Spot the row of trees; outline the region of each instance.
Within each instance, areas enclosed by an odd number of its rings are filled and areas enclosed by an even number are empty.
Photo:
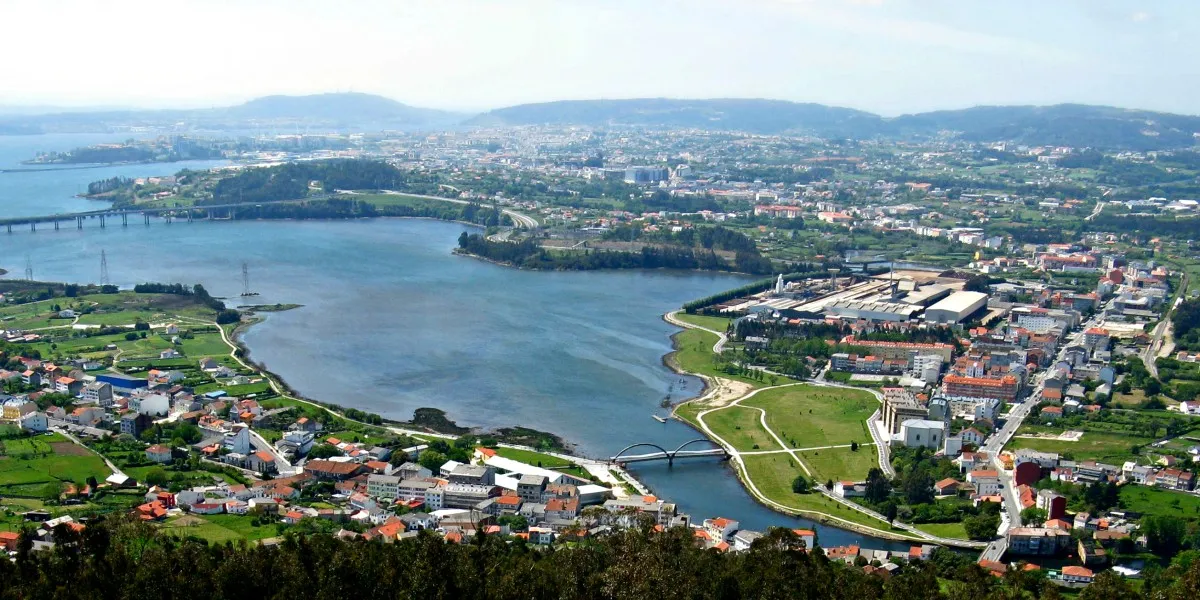
[[[627,600],[697,600],[717,598],[938,600],[942,599],[1059,598],[1063,596],[1042,574],[1015,569],[1001,578],[993,577],[968,559],[940,549],[929,561],[903,565],[893,577],[883,579],[805,549],[801,540],[788,529],[772,529],[746,552],[723,553],[698,547],[690,530],[679,528],[656,534],[649,529],[622,531],[547,550],[493,536],[478,536],[461,545],[447,544],[431,533],[394,543],[342,541],[326,533],[330,527],[289,528],[278,545],[211,544],[197,537],[169,537],[148,524],[110,517],[92,523],[80,533],[63,526],[55,531],[56,547],[33,553],[30,538],[21,536],[14,561],[0,561],[0,598],[123,598],[138,599],[204,598],[361,598],[365,600],[403,598]],[[1081,600],[1140,598],[1189,599],[1200,589],[1200,561],[1189,568],[1149,569],[1140,596],[1117,576],[1106,572],[1078,595]]]
[[[541,248],[534,239],[516,243],[490,241],[482,235],[463,232],[458,241],[460,249],[470,254],[498,262],[535,270],[658,269],[692,269],[760,273],[769,273],[771,269],[770,261],[755,253],[738,252],[732,262],[722,258],[715,251],[696,248],[646,246],[639,252],[551,252]]]

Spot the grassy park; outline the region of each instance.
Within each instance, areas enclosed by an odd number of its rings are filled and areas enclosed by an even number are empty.
[[[704,420],[713,431],[739,451],[776,450],[782,450],[778,443],[763,429],[760,422],[761,414],[758,410],[737,406],[726,408],[706,414]]]
[[[878,457],[875,446],[859,446],[858,451],[853,451],[849,448],[831,448],[801,452],[800,457],[813,473],[814,480],[823,483],[829,480],[837,481],[842,480],[863,481],[866,477],[867,473],[871,468],[878,467]]]
[[[758,490],[770,499],[791,509],[824,513],[850,522],[885,531],[907,535],[903,530],[895,529],[886,523],[849,508],[819,493],[797,494],[792,491],[791,485],[796,476],[804,474],[801,468],[786,454],[743,456],[746,473]]]
[[[871,440],[865,424],[867,418],[880,406],[870,393],[863,391],[805,385],[798,385],[763,391],[741,402],[742,406],[764,408],[768,426],[792,447],[805,448],[848,444],[852,442],[864,443]]]

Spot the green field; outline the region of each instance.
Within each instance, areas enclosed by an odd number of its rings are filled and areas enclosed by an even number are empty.
[[[740,451],[771,450],[782,450],[778,443],[762,428],[760,423],[761,415],[760,411],[739,406],[733,406],[708,413],[704,416],[705,423],[720,437],[729,443],[736,449]]]
[[[767,410],[767,425],[786,442],[800,448],[848,444],[853,441],[861,443],[872,440],[865,424],[867,419],[880,405],[869,392],[839,388],[799,385],[767,390],[741,402],[741,406],[754,406]]]
[[[679,320],[720,332],[725,332],[732,319],[725,317],[721,317],[701,315],[696,315],[680,312],[675,315]]]
[[[66,482],[85,482],[89,476],[102,481],[111,473],[101,459],[90,451],[76,446],[57,434],[49,436],[10,439],[4,440],[4,456],[0,457],[0,492],[17,495],[40,495],[39,486],[55,481]],[[49,444],[55,444],[57,449]]]
[[[872,468],[879,467],[877,451],[874,446],[860,446],[857,451],[852,451],[848,448],[837,448],[809,451],[799,453],[801,458],[813,473],[815,480],[820,483],[824,483],[829,480],[837,481],[842,480],[862,481],[866,478],[867,472]]]
[[[1135,460],[1139,457],[1131,452],[1131,447],[1135,445],[1144,445],[1154,441],[1154,439],[1121,434],[1087,431],[1078,442],[1014,437],[1006,448],[1012,450],[1027,448],[1039,451],[1068,454],[1075,460],[1095,460],[1119,465],[1125,461]]]
[[[567,460],[554,456],[526,450],[501,447],[493,448],[499,456],[527,464],[557,471],[591,480],[590,475],[581,467]]]
[[[1123,509],[1140,513],[1146,515],[1175,516],[1194,521],[1200,521],[1200,497],[1183,492],[1162,489],[1145,486],[1131,485],[1125,485],[1120,488],[1120,505]]]
[[[925,532],[939,537],[948,538],[969,539],[964,526],[961,522],[953,522],[949,523],[928,523],[915,525],[917,528]]]
[[[730,375],[718,369],[715,364],[712,349],[719,339],[717,335],[701,330],[689,329],[678,333],[673,338],[677,350],[671,354],[672,358],[681,369],[690,373],[695,373],[740,381],[759,387],[762,383],[737,375]]]
[[[846,507],[819,493],[796,494],[791,491],[791,483],[797,475],[803,474],[800,468],[785,454],[759,456],[744,456],[743,461],[748,475],[760,492],[776,502],[793,509],[820,512],[855,523],[882,530],[907,535],[903,530],[893,528],[888,524]]]
[[[169,519],[160,525],[163,531],[182,536],[196,536],[211,542],[222,543],[226,541],[235,542],[239,540],[255,541],[277,536],[277,528],[273,525],[254,527],[250,516],[218,514],[216,515],[191,515]]]

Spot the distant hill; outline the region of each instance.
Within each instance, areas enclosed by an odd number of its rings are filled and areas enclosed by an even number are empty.
[[[962,138],[973,141],[1009,140],[1034,145],[1059,145],[1138,149],[1144,150],[1193,146],[1198,142],[1192,134],[1200,132],[1200,117],[1101,106],[1061,104],[1050,106],[984,106],[958,110],[929,112],[899,117],[890,122],[896,131],[920,134],[930,134],[939,130],[959,132]]]
[[[70,111],[35,114],[0,114],[0,132],[43,133],[84,132],[106,132],[118,127],[132,126],[165,129],[238,129],[251,127],[296,126],[300,125],[349,130],[411,129],[425,127],[444,127],[458,125],[466,115],[438,110],[414,107],[380,96],[357,93],[332,93],[306,96],[269,96],[252,100],[238,106],[188,110],[115,110],[88,112]],[[10,106],[9,113],[17,112]]]
[[[1200,117],[1098,106],[1067,104],[1048,106],[990,106],[913,114],[889,119],[859,110],[821,105],[754,99],[673,100],[669,99],[567,101],[521,105],[494,110],[467,120],[466,125],[493,126],[549,124],[598,126],[633,125],[734,130],[768,134],[809,133],[825,137],[890,138],[927,137],[949,132],[969,141],[1008,141],[1032,145],[1062,145],[1145,150],[1195,146],[1194,133],[1200,132]]]
[[[863,111],[817,104],[758,99],[732,99],[686,100],[657,98],[649,99],[565,101],[520,105],[491,111],[468,120],[465,124],[492,126],[548,124],[601,126],[606,125],[627,125],[734,130],[756,133],[811,133],[819,135],[870,135],[878,132],[882,120],[879,116]]]
[[[228,118],[255,120],[303,120],[351,125],[390,123],[412,125],[422,125],[434,123],[455,123],[462,120],[463,115],[444,111],[413,107],[385,97],[361,93],[329,93],[315,95],[295,96],[275,95],[258,98],[237,106],[213,111]]]

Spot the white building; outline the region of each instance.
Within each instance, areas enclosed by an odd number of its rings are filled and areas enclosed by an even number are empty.
[[[936,450],[941,449],[945,436],[945,424],[941,421],[935,421],[920,419],[907,419],[901,425],[897,441],[908,447],[924,447]]]
[[[954,324],[962,321],[986,305],[988,298],[987,294],[970,291],[959,291],[929,307],[925,312],[925,321],[932,323]]]
[[[167,396],[159,394],[150,394],[139,399],[137,410],[139,413],[151,416],[165,416],[169,413],[170,407],[170,400]]]
[[[46,414],[39,412],[30,412],[20,417],[20,425],[23,430],[34,432],[43,432],[48,430],[48,420]]]

